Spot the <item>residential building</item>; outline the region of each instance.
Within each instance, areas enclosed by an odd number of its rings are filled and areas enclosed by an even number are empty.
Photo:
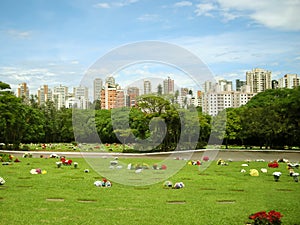
[[[76,108],[83,109],[87,109],[88,107],[89,100],[88,97],[88,89],[89,88],[80,86],[78,87],[73,88],[73,95],[78,102],[77,101],[77,105]]]
[[[131,107],[136,105],[136,101],[138,96],[139,96],[139,88],[135,87],[129,87],[127,90],[126,102],[126,106]]]
[[[121,107],[125,106],[125,95],[123,90],[118,85],[112,86],[111,87],[108,81],[105,85],[104,89],[102,89],[101,94],[101,109],[109,109]]]
[[[256,68],[251,71],[247,71],[246,74],[246,84],[250,86],[250,91],[254,93],[257,93],[262,92],[268,89],[270,89],[272,88],[271,83],[272,79],[271,78],[271,72],[263,69]]]
[[[243,81],[239,79],[236,79],[236,91],[241,91],[241,87],[245,85],[246,85],[246,81]]]
[[[61,86],[54,87],[53,96],[52,94],[52,99],[57,109],[61,109],[61,108],[66,106],[65,104],[67,99],[68,93],[68,88],[67,86],[59,85]]]
[[[28,84],[24,82],[24,83],[19,84],[17,90],[17,97],[24,98],[28,100],[29,100],[29,89],[27,85]]]
[[[37,92],[38,102],[39,105],[43,105],[48,101],[52,101],[52,91],[53,90],[49,89],[48,85],[44,85],[40,87]]]
[[[278,84],[279,84],[277,80],[272,80],[272,89],[277,89],[278,88]]]
[[[144,80],[143,84],[144,88],[144,94],[151,94],[152,92],[151,81],[149,80]]]
[[[246,104],[256,93],[229,91],[222,91],[220,92],[208,92],[202,93],[202,110],[203,112],[212,116],[215,116],[220,112],[227,108],[236,108]]]
[[[107,83],[108,87],[115,87],[116,86],[115,79],[114,77],[110,76],[106,78],[105,83],[106,85]]]
[[[278,87],[281,88],[294,88],[300,86],[300,82],[299,78],[300,79],[298,75],[296,74],[286,74],[286,75],[278,80]]]
[[[100,100],[101,96],[101,91],[103,86],[103,82],[101,78],[96,78],[95,80],[94,78],[93,87],[93,98],[94,102],[96,100]]]
[[[163,81],[163,94],[173,94],[174,92],[174,80],[173,80],[169,77]]]

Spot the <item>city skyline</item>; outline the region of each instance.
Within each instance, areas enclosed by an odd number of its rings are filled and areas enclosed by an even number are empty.
[[[208,67],[216,79],[223,79],[227,80],[244,79],[245,71],[255,68],[263,68],[272,71],[273,79],[278,79],[285,74],[299,74],[300,68],[300,26],[298,22],[300,18],[300,2],[291,0],[271,2],[264,0],[258,2],[246,1],[237,2],[228,0],[167,1],[161,2],[146,0],[118,0],[108,1],[94,0],[80,1],[63,0],[58,2],[30,0],[25,2],[13,0],[3,0],[0,6],[0,45],[1,49],[0,62],[0,80],[10,84],[15,91],[19,84],[26,82],[31,90],[36,90],[45,83],[52,87],[63,84],[71,87],[78,86],[85,73],[99,58],[117,47],[130,43],[148,40],[154,40],[171,43],[183,47],[201,59]],[[131,74],[135,77],[151,77],[156,75],[166,77],[171,73],[175,75],[173,79],[185,82],[185,78],[182,72],[166,66],[156,65],[151,67],[143,65],[135,65],[118,72],[118,76],[125,83],[128,79],[127,74]],[[103,76],[108,74],[99,74]]]

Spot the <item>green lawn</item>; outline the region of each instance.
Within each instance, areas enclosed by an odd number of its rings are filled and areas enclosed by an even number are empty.
[[[291,225],[300,224],[299,210],[300,192],[300,183],[296,183],[288,174],[285,163],[281,163],[279,169],[269,169],[267,174],[261,174],[257,177],[251,177],[248,171],[252,168],[258,169],[267,167],[267,162],[250,162],[246,173],[241,173],[241,164],[246,162],[232,162],[227,166],[218,166],[215,161],[204,171],[200,172],[198,166],[187,165],[175,175],[167,180],[174,182],[181,181],[186,185],[183,189],[163,189],[163,181],[152,185],[135,187],[113,183],[112,188],[103,188],[95,187],[93,182],[103,178],[89,166],[84,159],[72,159],[80,164],[76,170],[73,166],[64,166],[57,168],[55,163],[59,159],[31,158],[20,158],[21,162],[10,165],[0,166],[0,176],[6,180],[5,184],[0,187],[0,224],[121,224],[175,224],[232,225],[236,224],[243,225],[248,221],[249,214],[264,210],[268,211],[273,209],[280,212],[284,215],[282,219],[283,224]],[[157,161],[146,159],[118,159],[124,163],[147,163],[151,165]],[[28,172],[34,168],[40,168],[46,170],[47,174],[32,175]],[[274,182],[272,175],[273,171],[281,171],[282,175],[279,182]],[[89,169],[90,173],[84,173],[84,169]]]

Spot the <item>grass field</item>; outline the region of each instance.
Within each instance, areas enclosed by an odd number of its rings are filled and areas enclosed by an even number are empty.
[[[113,183],[112,188],[102,188],[94,186],[94,181],[102,179],[102,176],[97,173],[81,158],[75,159],[79,166],[76,170],[73,166],[63,166],[58,169],[55,163],[59,159],[31,158],[20,158],[21,162],[10,165],[0,165],[0,176],[6,180],[5,184],[0,187],[0,224],[123,224],[171,224],[236,225],[242,225],[249,221],[248,216],[253,213],[263,210],[276,210],[283,214],[282,224],[293,225],[300,224],[299,209],[300,203],[300,183],[296,183],[288,174],[285,163],[281,163],[278,169],[268,168],[268,173],[255,177],[249,176],[249,169],[256,169],[267,168],[267,162],[250,162],[248,167],[241,167],[242,162],[230,162],[228,166],[220,166],[213,161],[205,171],[200,172],[198,166],[186,165],[176,174],[168,179],[174,183],[181,181],[186,185],[181,189],[169,189],[163,188],[163,181],[149,186],[129,186]],[[146,163],[150,165],[158,161],[138,158],[140,159],[118,159],[125,163]],[[32,175],[29,171],[34,168],[40,168],[48,172],[45,174]],[[281,171],[282,175],[279,182],[275,182],[272,175],[273,171]],[[242,168],[247,169],[247,173],[240,173]],[[84,169],[89,169],[90,173],[84,173]]]

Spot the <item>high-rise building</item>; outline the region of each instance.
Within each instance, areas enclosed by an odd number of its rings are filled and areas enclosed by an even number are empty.
[[[75,99],[77,102],[77,107],[75,108],[83,109],[87,109],[88,107],[88,89],[89,88],[85,87],[79,86],[81,87],[75,87],[73,90],[73,95]]]
[[[278,87],[281,88],[292,88],[300,86],[300,79],[298,75],[296,74],[286,74],[286,75],[278,80]]]
[[[163,81],[163,93],[166,94],[170,94],[174,93],[174,80],[173,80],[169,77]]]
[[[19,84],[18,86],[17,93],[17,97],[21,97],[21,98],[23,97],[28,100],[29,100],[29,89],[27,85],[28,84],[24,82],[24,83]]]
[[[246,84],[250,86],[250,91],[254,93],[257,93],[262,92],[268,89],[270,89],[272,88],[271,83],[272,79],[271,78],[271,72],[263,69],[256,68],[251,71],[246,72]]]
[[[135,106],[136,104],[136,100],[139,95],[139,88],[135,87],[129,87],[127,90],[126,106],[131,107],[131,106]]]
[[[232,91],[232,81],[223,80],[219,80],[217,86],[217,90],[220,91]]]
[[[212,116],[215,116],[220,112],[227,108],[236,108],[241,106],[247,103],[256,93],[237,92],[233,91],[223,91],[221,92],[206,92],[202,94],[202,110],[203,112]]]
[[[125,95],[123,90],[121,90],[120,86],[116,85],[113,87],[107,82],[105,85],[104,89],[102,89],[101,94],[101,108],[104,109],[110,109],[114,108],[121,107],[125,106]]]
[[[115,87],[116,86],[115,79],[114,77],[110,76],[106,78],[105,83],[106,85],[107,83],[108,87]]]
[[[47,101],[51,101],[52,99],[52,91],[53,90],[49,89],[48,85],[45,85],[41,86],[38,90],[37,94],[38,100],[38,104],[40,105],[44,105]]]
[[[93,98],[94,102],[96,100],[100,100],[101,96],[101,91],[103,86],[103,82],[101,78],[96,78],[95,80],[94,78],[93,87]]]
[[[68,88],[67,86],[59,85],[61,86],[54,87],[53,96],[52,98],[55,105],[57,109],[61,109],[61,108],[66,106],[66,102],[68,94]]]
[[[152,89],[151,82],[150,80],[144,80],[143,84],[144,83],[143,87],[144,85],[144,94],[151,94],[152,93]]]
[[[208,92],[212,90],[213,85],[212,81],[205,81],[205,83],[203,85],[204,92]]]
[[[241,91],[241,87],[245,85],[246,85],[246,81],[241,81],[240,79],[236,79],[236,91]]]
[[[272,89],[277,89],[278,87],[278,81],[276,80],[272,80]]]

